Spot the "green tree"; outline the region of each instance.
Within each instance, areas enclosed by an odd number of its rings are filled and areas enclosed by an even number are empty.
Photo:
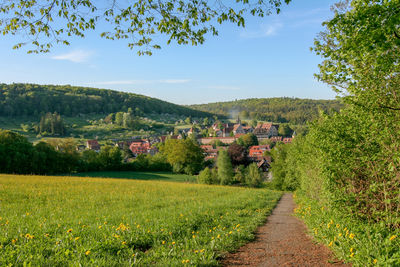
[[[218,153],[217,163],[218,171],[218,177],[220,181],[220,184],[225,185],[233,184],[232,183],[234,174],[232,165],[231,160],[229,156],[227,151],[221,149]]]
[[[278,133],[280,136],[287,137],[292,135],[293,133],[293,129],[291,129],[291,127],[287,124],[280,124],[279,126]]]
[[[256,163],[251,163],[247,168],[246,178],[246,182],[249,186],[254,187],[260,187],[262,183],[262,176],[260,171]]]
[[[188,174],[195,174],[199,172],[203,166],[204,158],[203,152],[199,145],[190,139],[181,140],[173,139],[167,139],[165,143],[160,147],[160,151],[165,155],[167,160],[173,167],[174,172],[184,172]]]
[[[251,132],[240,137],[239,138],[237,141],[238,144],[247,148],[251,146],[258,145],[258,141],[257,137],[253,134]]]
[[[191,0],[187,1],[170,0],[154,1],[147,0],[131,2],[113,1],[108,4],[90,0],[77,1],[73,0],[61,1],[37,1],[31,0],[25,1],[11,0],[1,4],[0,15],[0,31],[3,35],[24,33],[28,41],[16,44],[13,48],[19,48],[29,42],[33,47],[27,52],[48,52],[54,42],[69,45],[69,41],[75,36],[80,37],[85,37],[86,31],[95,31],[98,24],[107,24],[109,31],[100,33],[101,37],[108,39],[125,39],[135,40],[128,43],[129,48],[140,47],[139,54],[151,54],[152,49],[159,49],[160,45],[154,42],[154,36],[160,34],[166,36],[168,44],[172,41],[182,44],[190,44],[195,45],[204,43],[206,34],[218,35],[217,25],[228,22],[244,27],[246,15],[262,17],[269,14],[273,11],[279,12],[283,1],[276,0],[272,1],[255,1],[239,0],[234,3],[224,3],[220,2]],[[286,4],[291,0],[284,0]]]

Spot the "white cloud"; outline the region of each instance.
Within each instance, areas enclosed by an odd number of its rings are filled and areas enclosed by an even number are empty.
[[[181,84],[190,82],[190,80],[188,79],[167,79],[166,80],[162,80],[158,81],[161,83],[174,84]]]
[[[206,87],[209,89],[224,90],[240,90],[240,87],[232,86],[218,85],[220,86],[212,86]]]
[[[82,63],[87,62],[94,53],[92,52],[94,51],[77,50],[75,50],[68,53],[54,56],[50,58],[57,60],[65,60],[70,61],[76,63]]]
[[[255,31],[243,31],[240,33],[240,37],[248,39],[261,38],[263,38],[275,35],[279,29],[283,27],[283,24],[279,22],[274,22],[276,23],[268,24],[264,24],[260,25],[260,29]]]

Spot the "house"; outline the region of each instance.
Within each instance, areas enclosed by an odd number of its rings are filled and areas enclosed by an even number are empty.
[[[246,134],[247,133],[252,133],[254,130],[254,128],[250,126],[242,126],[242,127]]]
[[[86,148],[98,152],[100,151],[100,146],[97,140],[87,140],[86,144]]]
[[[264,160],[265,156],[264,155],[265,151],[269,151],[271,150],[269,145],[260,145],[256,146],[251,146],[249,149],[249,158],[253,161],[259,162],[263,160]]]
[[[135,139],[137,140],[132,140],[131,144],[129,147],[129,148],[135,156],[142,154],[150,154],[151,146],[149,140],[143,139]]]
[[[257,163],[258,168],[262,170],[264,172],[268,172],[270,167],[270,166],[269,162],[265,159],[261,160],[261,161]]]
[[[278,142],[282,142],[283,138],[282,136],[274,136],[268,139],[271,140],[273,142],[277,143]]]
[[[241,124],[235,124],[232,131],[235,136],[238,134],[245,134],[246,132]]]
[[[254,129],[253,134],[256,135],[259,141],[264,140],[271,137],[278,136],[278,131],[279,125],[277,125],[270,123],[263,123],[258,125],[256,125],[258,126]]]
[[[283,138],[282,142],[286,144],[291,143],[293,139],[294,138],[287,137],[285,138]]]

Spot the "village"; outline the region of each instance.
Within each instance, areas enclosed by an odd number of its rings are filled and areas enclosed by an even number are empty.
[[[236,123],[228,122],[223,123],[219,121],[214,122],[210,127],[202,126],[195,123],[192,127],[180,129],[171,134],[143,138],[139,137],[134,137],[124,140],[111,140],[113,145],[122,150],[130,150],[132,157],[124,159],[127,163],[140,155],[156,155],[159,151],[159,145],[163,143],[168,139],[183,139],[190,138],[198,143],[203,151],[205,161],[209,161],[211,166],[213,166],[220,150],[228,150],[229,146],[235,143],[241,144],[246,148],[246,152],[247,159],[251,162],[255,162],[262,171],[267,172],[270,166],[271,161],[271,157],[269,153],[275,144],[280,142],[286,144],[292,142],[295,132],[290,137],[279,135],[278,131],[280,125],[272,123],[260,123],[255,127],[250,126],[237,118]],[[86,140],[86,145],[79,145],[76,149],[80,151],[89,150],[99,152],[102,146],[98,140]],[[207,130],[208,136],[201,135],[201,130]],[[243,145],[243,139],[252,140]]]

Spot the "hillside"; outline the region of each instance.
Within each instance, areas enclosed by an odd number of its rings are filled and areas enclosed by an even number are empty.
[[[265,121],[281,122],[282,123],[303,124],[314,119],[318,116],[319,110],[329,112],[332,110],[340,110],[344,105],[338,100],[320,100],[304,99],[283,97],[283,98],[259,98],[248,99],[226,102],[219,102],[206,104],[194,105],[188,106],[200,111],[205,111],[221,115],[230,116],[234,118],[239,115],[242,119],[253,119]]]
[[[52,85],[22,84],[17,83],[15,84],[0,84],[0,116],[6,116],[10,117],[21,116],[33,116],[37,117],[41,114],[49,112],[56,112],[64,116],[73,117],[85,114],[108,114],[122,111],[126,112],[130,107],[136,114],[147,114],[154,113],[161,114],[166,113],[181,116],[204,117],[211,116],[211,114],[157,99],[131,93],[120,92],[111,90],[71,86],[67,85],[60,86]]]

